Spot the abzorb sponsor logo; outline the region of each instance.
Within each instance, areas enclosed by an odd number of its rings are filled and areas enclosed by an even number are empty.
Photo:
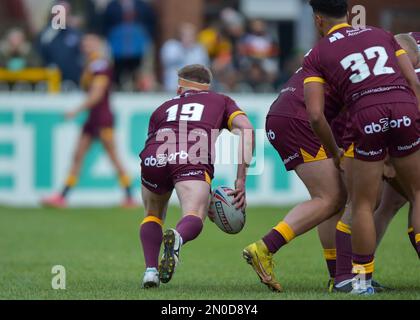
[[[177,163],[178,160],[185,160],[188,158],[188,154],[186,151],[182,150],[182,151],[169,154],[170,155],[164,154],[157,154],[155,158],[153,155],[152,155],[144,159],[143,164],[148,167],[162,167],[166,166],[167,163]]]
[[[364,128],[364,132],[369,135],[369,134],[373,134],[377,133],[386,132],[390,129],[394,129],[404,127],[410,127],[412,123],[411,117],[405,116],[401,117],[403,118],[390,120],[389,118],[383,118],[379,120],[379,123],[375,123],[373,122],[370,124],[365,126]]]

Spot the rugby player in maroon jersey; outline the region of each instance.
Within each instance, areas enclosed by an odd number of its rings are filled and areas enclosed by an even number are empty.
[[[179,260],[180,248],[200,235],[209,207],[209,198],[214,169],[214,146],[218,135],[223,128],[239,135],[240,141],[238,150],[239,158],[235,188],[230,194],[234,196],[233,204],[239,209],[246,210],[245,187],[247,168],[252,159],[254,130],[246,115],[231,98],[209,90],[212,77],[210,70],[201,65],[189,65],[179,70],[178,92],[177,96],[165,102],[154,111],[150,119],[148,137],[144,148],[140,154],[141,164],[142,196],[145,208],[145,217],[140,226],[140,238],[143,249],[146,267],[143,279],[143,288],[158,287],[160,282],[167,283],[172,277]],[[182,211],[182,217],[174,229],[167,229],[163,235],[162,228],[167,212],[168,202],[175,188]],[[164,246],[164,253],[158,265],[158,258],[162,241]]]
[[[281,222],[271,230],[260,240],[247,246],[243,252],[244,257],[253,268],[262,282],[274,291],[282,291],[281,285],[276,279],[273,267],[273,254],[293,239],[317,226],[331,280],[329,283],[332,285],[336,270],[335,259],[335,228],[344,208],[347,196],[340,174],[331,158],[326,152],[319,140],[312,131],[304,103],[303,86],[304,75],[301,67],[284,86],[279,95],[272,105],[266,119],[266,133],[270,142],[279,154],[288,172],[293,169],[308,189],[311,199],[300,204],[293,208]],[[327,117],[332,120],[337,117],[337,104],[341,105],[332,93],[326,95],[326,109]],[[337,129],[336,136],[338,140],[341,135],[339,121],[333,126]],[[346,115],[342,115],[343,120]]]
[[[352,222],[352,255],[353,267],[352,294],[373,294],[374,290],[371,284],[371,279],[374,268],[374,254],[376,246],[376,235],[373,214],[384,168],[384,159],[388,153],[406,193],[413,205],[413,228],[420,245],[420,142],[419,126],[420,114],[418,108],[420,93],[420,83],[406,53],[398,44],[392,35],[380,29],[372,27],[356,29],[347,24],[347,0],[310,0],[314,13],[314,19],[318,30],[324,36],[305,59],[304,64],[305,81],[304,79],[305,100],[312,128],[327,150],[333,157],[338,168],[343,154],[347,188],[352,206],[351,214]],[[340,95],[349,113],[344,139],[346,153],[338,147],[324,114],[324,83],[328,83]]]
[[[393,167],[388,158],[385,162],[384,174],[384,182],[378,202],[378,206],[375,211],[374,217],[376,230],[377,245],[378,247],[389,223],[402,206],[406,204],[407,200],[405,194],[396,177],[395,169]],[[352,271],[351,223],[351,217],[350,210],[346,210],[337,226],[336,235],[337,269],[333,291],[348,292],[352,291],[352,286],[349,280],[353,278]],[[398,43],[407,53],[414,67],[417,66],[420,60],[420,51],[414,39],[408,34],[400,34],[395,36]],[[415,240],[414,231],[411,225],[411,209],[410,209],[408,225],[408,233],[410,241],[416,251],[417,250]],[[375,291],[387,289],[373,281]],[[417,74],[420,81],[420,68]]]
[[[378,242],[381,240],[391,219],[407,201],[407,197],[398,182],[398,177],[396,177],[395,170],[391,164],[389,164],[386,171],[389,184],[385,184],[380,206],[375,212],[375,222]],[[416,71],[419,80],[420,82],[420,49],[415,39],[412,35],[416,33],[412,33],[408,34],[401,34],[394,36],[399,44],[407,53]],[[408,225],[408,233],[411,243],[416,250],[415,236],[411,221],[411,207],[410,210]],[[418,251],[419,259],[420,255]]]
[[[112,82],[112,67],[109,60],[106,57],[105,46],[100,37],[94,34],[88,34],[83,37],[81,48],[86,60],[86,64],[81,81],[82,88],[87,92],[87,96],[84,102],[77,108],[66,114],[66,119],[70,120],[80,113],[87,111],[88,115],[78,141],[70,171],[63,189],[61,193],[47,198],[42,201],[43,205],[54,207],[65,207],[67,203],[66,199],[70,190],[76,185],[84,157],[89,149],[94,140],[99,139],[118,174],[120,183],[125,193],[125,197],[123,203],[123,207],[130,207],[134,205],[131,194],[131,179],[126,173],[116,153],[113,132],[114,117],[110,105],[110,98]]]

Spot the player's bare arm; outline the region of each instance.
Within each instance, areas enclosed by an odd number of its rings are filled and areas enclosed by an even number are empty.
[[[247,116],[243,115],[238,115],[233,119],[231,133],[239,135],[240,141],[238,151],[238,157],[239,161],[237,169],[237,176],[235,182],[235,190],[228,194],[234,196],[233,204],[239,209],[245,210],[246,205],[245,188],[247,169],[251,163],[255,146],[254,137],[255,136],[254,129]]]
[[[311,82],[304,85],[304,89],[305,101],[311,125],[315,133],[319,138],[326,149],[330,152],[334,159],[335,164],[337,168],[340,168],[340,161],[343,151],[339,148],[331,130],[330,126],[327,121],[324,114],[324,92],[323,83]]]
[[[86,99],[79,107],[74,110],[66,113],[66,119],[72,119],[78,114],[86,110],[94,108],[103,98],[109,85],[110,80],[106,77],[99,75],[94,77],[89,91]]]
[[[420,109],[420,84],[419,80],[408,55],[407,54],[403,54],[399,56],[398,57],[398,63],[401,70],[404,76],[412,89],[416,95],[418,101],[419,107]]]

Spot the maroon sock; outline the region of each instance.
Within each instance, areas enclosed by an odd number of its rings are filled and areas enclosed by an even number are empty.
[[[184,244],[196,238],[201,232],[203,227],[203,223],[200,217],[193,215],[186,215],[179,221],[176,227],[176,229],[181,236],[182,240],[182,244]]]
[[[367,255],[353,254],[352,259],[353,264],[355,265],[359,265],[360,267],[364,267],[374,262],[374,254]],[[372,270],[367,272],[363,274],[366,280],[370,280],[372,277],[373,269],[372,267]],[[353,273],[353,276],[357,275],[355,274],[357,273]]]
[[[335,279],[336,275],[336,260],[332,260],[326,259],[327,267],[329,272],[330,278]]]
[[[271,231],[265,235],[262,239],[262,240],[266,245],[270,253],[275,253],[283,246],[287,243],[286,239],[277,231],[275,229],[271,229]]]
[[[153,267],[158,268],[158,260],[163,236],[162,229],[161,225],[153,221],[149,221],[142,224],[140,228],[140,237],[143,249],[146,267]]]
[[[336,265],[336,270],[335,283],[339,283],[339,282],[353,278],[352,271],[352,253],[351,234],[341,231],[337,229],[336,232],[336,250],[337,254]]]

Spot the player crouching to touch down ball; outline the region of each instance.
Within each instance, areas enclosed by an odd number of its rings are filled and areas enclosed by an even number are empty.
[[[223,128],[239,135],[240,141],[238,150],[239,158],[235,188],[230,194],[234,196],[233,205],[245,211],[245,184],[247,168],[252,159],[254,134],[253,128],[244,112],[228,97],[209,90],[212,77],[211,72],[203,65],[188,65],[178,72],[179,79],[177,96],[165,102],[155,110],[150,119],[147,141],[143,150],[140,154],[141,164],[142,196],[146,215],[140,226],[140,237],[145,259],[146,269],[143,280],[143,288],[157,287],[161,282],[166,283],[170,281],[178,264],[181,246],[194,239],[201,233],[204,221],[208,213],[211,180],[213,176],[214,145],[217,137]],[[175,189],[182,209],[182,217],[175,229],[169,229],[162,233],[162,228],[172,190]],[[158,266],[158,259],[162,242],[164,246],[164,253]]]

